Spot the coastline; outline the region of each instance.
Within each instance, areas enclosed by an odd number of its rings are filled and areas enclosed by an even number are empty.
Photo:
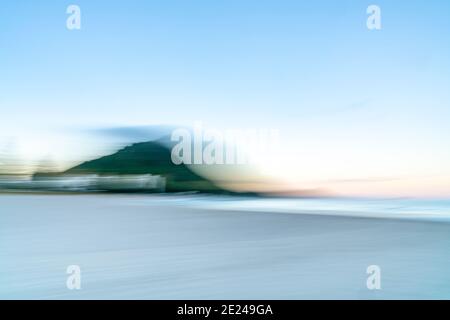
[[[6,299],[282,299],[450,299],[450,277],[449,266],[450,224],[441,222],[378,218],[229,210],[218,210],[178,204],[178,197],[173,196],[173,201],[158,201],[158,197],[147,197],[123,195],[114,197],[99,194],[86,196],[22,195],[18,196],[0,195],[1,210],[0,221],[0,297]],[[70,291],[65,286],[65,267],[78,263],[82,269],[82,290]],[[372,292],[366,288],[366,268],[370,265],[379,265],[382,271],[382,290]]]

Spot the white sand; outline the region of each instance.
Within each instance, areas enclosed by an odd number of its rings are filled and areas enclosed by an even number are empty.
[[[234,209],[218,210],[213,208],[229,208],[232,200],[211,199],[191,202],[182,197],[102,195],[0,195],[0,298],[45,299],[306,299],[314,298],[331,299],[450,298],[450,224],[446,222],[402,219],[372,218],[350,217],[340,208],[342,216],[335,209],[332,216],[313,214],[308,215],[270,212],[252,212],[247,205],[245,210]],[[82,272],[82,289],[77,292],[66,289],[66,269],[67,265],[80,265]],[[369,291],[366,287],[366,267],[373,264],[381,266],[381,291]]]

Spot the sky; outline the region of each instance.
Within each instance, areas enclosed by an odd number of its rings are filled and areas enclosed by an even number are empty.
[[[26,158],[34,158],[49,154],[59,161],[79,160],[99,151],[85,131],[90,129],[158,125],[192,126],[198,120],[206,126],[226,130],[230,128],[265,128],[279,130],[282,150],[261,169],[265,174],[280,181],[284,188],[326,190],[338,195],[450,197],[450,129],[448,125],[450,117],[450,2],[445,0],[421,1],[400,1],[321,0],[315,1],[283,0],[191,0],[103,1],[8,0],[1,3],[0,15],[0,152],[8,152],[8,141],[19,141],[19,154]],[[368,30],[366,8],[373,3],[381,8],[382,30]],[[68,30],[66,8],[73,3],[81,8],[81,30]]]

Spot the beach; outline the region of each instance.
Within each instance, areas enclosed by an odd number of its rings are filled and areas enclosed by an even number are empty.
[[[368,215],[344,212],[347,204],[332,211],[304,208],[299,204],[294,212],[256,205],[263,199],[248,200],[245,206],[237,200],[211,197],[189,200],[187,196],[122,195],[88,194],[72,195],[0,194],[0,298],[5,299],[446,299],[450,298],[450,224],[445,217],[436,220],[436,212],[428,219],[425,215],[390,215],[387,211],[376,213],[372,209]],[[67,266],[78,265],[81,271],[81,290],[69,290],[66,285]],[[372,265],[379,266],[381,271],[381,290],[369,290],[366,285],[367,268]]]

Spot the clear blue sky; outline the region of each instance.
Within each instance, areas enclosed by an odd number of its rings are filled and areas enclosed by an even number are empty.
[[[448,143],[450,136],[450,2],[446,0],[422,1],[338,1],[192,0],[102,1],[9,0],[1,3],[0,18],[0,135],[18,134],[46,127],[127,126],[154,124],[190,124],[199,119],[210,126],[227,126],[277,128],[294,152],[290,154],[297,159],[305,159],[305,165],[317,163],[314,155],[323,159],[338,154],[335,164],[325,164],[307,179],[361,179],[379,177],[450,174]],[[369,31],[366,27],[366,7],[371,4],[380,5],[382,12],[382,31]],[[82,14],[82,29],[77,31],[66,30],[66,7],[71,4],[79,4]],[[348,162],[348,158],[362,160],[357,166]],[[416,164],[407,163],[416,154],[419,158]]]

